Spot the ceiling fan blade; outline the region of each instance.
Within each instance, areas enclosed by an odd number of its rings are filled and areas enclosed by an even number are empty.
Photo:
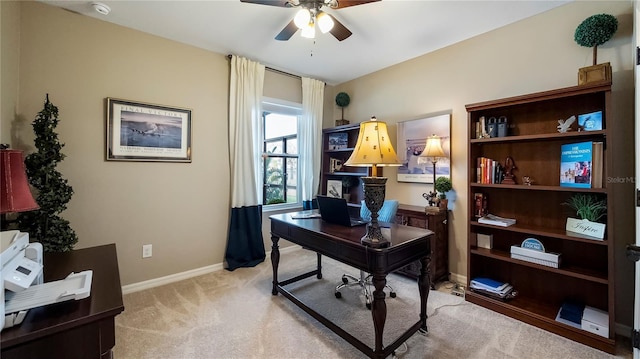
[[[295,25],[294,20],[291,20],[287,26],[275,37],[275,39],[281,41],[285,41],[289,40],[298,29],[299,28]]]
[[[250,3],[262,5],[276,6],[279,7],[291,7],[291,5],[289,5],[289,0],[239,0],[242,2],[246,3]]]
[[[327,13],[333,20],[334,22],[334,26],[329,32],[340,41],[342,41],[352,35],[352,32],[349,30],[333,16]]]
[[[337,0],[337,6],[332,8],[337,9],[353,6],[365,4],[380,1],[382,0]],[[240,0],[243,1],[245,0]]]

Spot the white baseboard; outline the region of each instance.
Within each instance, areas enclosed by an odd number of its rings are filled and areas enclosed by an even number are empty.
[[[210,273],[224,269],[223,263],[220,263],[211,265],[165,276],[123,286],[122,287],[122,293],[127,294],[144,290],[172,283],[188,279],[194,277]],[[286,253],[302,248],[299,246],[295,245],[280,249],[280,253]],[[267,251],[266,255],[267,261],[270,256],[271,251]]]

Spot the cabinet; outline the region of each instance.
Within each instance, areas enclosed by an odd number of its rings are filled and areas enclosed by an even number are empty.
[[[568,338],[610,353],[615,351],[614,267],[613,194],[615,187],[603,180],[601,188],[585,188],[565,187],[560,185],[561,145],[590,141],[603,142],[603,179],[611,173],[612,155],[606,145],[613,142],[611,126],[615,124],[611,106],[611,82],[596,83],[467,105],[469,133],[468,148],[469,179],[468,188],[468,282],[477,277],[488,277],[512,284],[519,294],[509,301],[496,300],[468,290],[466,300]],[[594,195],[607,200],[606,230],[604,240],[596,240],[571,234],[565,230],[566,218],[575,216],[567,206],[560,205],[575,194]],[[606,338],[555,320],[562,304],[568,300],[581,302],[609,313],[609,331]],[[540,240],[548,252],[562,253],[559,269],[511,258],[510,249],[512,245],[518,245],[528,237]],[[478,160],[482,157],[494,159],[504,165],[507,157],[513,158],[515,184],[494,184],[478,183]],[[570,132],[562,133],[557,132],[558,120],[602,110],[602,130],[578,131],[575,122]],[[508,131],[506,137],[476,138],[476,125],[483,116],[485,119],[507,117]],[[516,219],[516,223],[507,227],[493,226],[477,222],[475,196],[479,192],[487,199],[487,213]],[[477,245],[478,234],[491,235],[493,239],[492,248],[482,248]],[[532,185],[523,184],[523,176],[529,176],[533,181]]]
[[[353,152],[359,133],[360,125],[359,123],[323,129],[322,173],[320,187],[320,194],[327,195],[327,184],[329,180],[341,181],[346,177],[351,177],[355,179],[357,184],[347,190],[343,187],[343,194],[350,194],[348,203],[360,204],[363,198],[364,200],[362,184],[359,177],[369,176],[369,167],[355,167],[343,165]],[[382,168],[378,167],[378,176],[383,176],[382,172]]]
[[[448,248],[448,211],[442,209],[436,213],[425,213],[424,206],[416,206],[400,204],[396,216],[396,223],[416,227],[425,228],[435,232],[431,239],[431,256],[430,269],[432,288],[434,288],[434,283],[448,279],[449,273]],[[416,261],[395,272],[414,278],[418,278],[421,266],[420,262]]]

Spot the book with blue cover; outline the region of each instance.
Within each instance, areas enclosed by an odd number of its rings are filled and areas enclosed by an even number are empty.
[[[591,188],[593,148],[593,141],[588,141],[579,143],[565,144],[561,146],[560,181],[560,186],[567,187]]]
[[[481,277],[477,277],[472,280],[471,283],[476,286],[482,288],[489,290],[500,291],[507,287],[510,284],[502,282],[489,278]]]

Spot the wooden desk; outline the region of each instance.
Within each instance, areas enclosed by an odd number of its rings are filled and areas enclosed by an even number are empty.
[[[324,325],[371,358],[385,358],[417,331],[427,332],[426,317],[426,310],[429,288],[430,237],[434,233],[429,230],[393,224],[390,228],[392,245],[388,248],[376,249],[364,246],[359,242],[366,231],[366,226],[346,227],[327,223],[319,219],[291,219],[291,212],[269,216],[271,220],[272,248],[271,257],[273,269],[273,295],[282,294]],[[322,278],[321,259],[323,254],[348,265],[372,274],[375,290],[373,294],[372,314],[375,338],[375,347],[371,348],[305,304],[284,288],[287,285],[315,275],[318,279]],[[387,312],[384,289],[386,282],[386,275],[416,260],[420,260],[421,268],[418,284],[420,296],[420,311],[419,320],[402,335],[387,347],[383,347],[382,339]],[[281,237],[317,253],[317,269],[284,281],[278,280],[278,268],[280,257],[278,242]]]
[[[63,358],[68,359],[111,358],[115,340],[115,332],[114,317],[124,310],[115,244],[111,244],[63,253],[44,254],[44,281],[48,282],[65,278],[70,272],[77,272],[93,269],[91,292],[90,297],[81,300],[64,302],[31,309],[22,323],[15,327],[3,329],[1,333],[1,359],[20,358]]]

